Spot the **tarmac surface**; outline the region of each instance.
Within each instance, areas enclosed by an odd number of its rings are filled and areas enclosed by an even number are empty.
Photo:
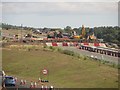
[[[81,55],[88,56],[88,57],[93,57],[93,58],[96,58],[102,60],[108,61],[112,63],[118,64],[118,63],[120,64],[119,62],[120,62],[120,59],[118,57],[110,56],[110,55],[100,54],[100,53],[90,52],[90,51],[82,50],[75,47],[61,47],[62,49],[64,49],[64,50],[70,50]],[[119,62],[118,61],[119,61]]]

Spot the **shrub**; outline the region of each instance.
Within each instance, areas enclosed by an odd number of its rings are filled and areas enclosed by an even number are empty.
[[[81,56],[79,55],[76,57],[81,58]]]
[[[84,57],[84,60],[87,60],[87,57]]]
[[[43,48],[47,48],[46,44],[45,46],[44,44]]]
[[[119,65],[118,63],[117,68],[120,69],[120,64]]]
[[[62,49],[61,48],[57,48],[58,53],[59,52],[62,52]]]
[[[111,63],[108,61],[106,61],[106,63]]]
[[[115,63],[114,64],[113,62],[112,67],[115,67]]]
[[[53,49],[53,47],[51,46],[48,48]]]
[[[105,64],[105,61],[104,60],[100,61],[103,63],[101,64]]]
[[[53,51],[56,49],[52,46],[48,47]]]
[[[64,54],[74,56],[76,54],[72,51],[68,50],[63,50],[63,52]]]

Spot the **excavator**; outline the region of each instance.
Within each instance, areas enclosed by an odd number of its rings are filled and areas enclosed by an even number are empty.
[[[96,38],[94,34],[94,30],[92,30],[91,34],[89,33],[86,39],[85,35],[86,37],[86,31],[84,25],[82,25],[82,31],[80,35],[76,35],[75,31],[71,31],[75,33],[73,33],[73,38],[76,39],[85,39],[90,40],[88,39],[95,40]]]
[[[95,35],[94,36],[94,31],[92,27],[91,32],[90,31],[88,37],[87,35],[87,40],[90,40],[88,39],[92,40],[96,40],[97,39]]]
[[[73,37],[75,39],[85,39],[86,32],[85,31],[84,25],[82,25],[82,30],[81,35],[78,35],[74,34]],[[74,30],[73,32],[75,32]]]
[[[68,38],[73,39],[81,39],[85,40],[86,39],[87,40],[92,39],[90,40],[95,40],[96,38],[94,34],[94,30],[90,30],[93,32],[86,33],[86,31],[84,25],[82,25],[81,34],[79,35],[77,35],[76,31],[72,29],[71,29],[69,33],[70,37]],[[56,30],[57,31],[52,31],[48,32],[47,38],[48,37],[49,38],[53,38],[57,37],[62,38],[63,34]],[[87,36],[87,37],[86,38],[86,36]]]

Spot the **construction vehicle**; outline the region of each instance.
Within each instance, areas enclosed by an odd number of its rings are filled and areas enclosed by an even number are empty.
[[[80,30],[82,30],[80,35],[75,35],[74,33],[74,39],[83,39],[83,40],[85,39],[90,40],[88,39],[95,40],[96,40],[96,38],[94,34],[94,29],[92,28],[87,35],[84,25],[82,25],[82,29]],[[73,32],[75,32],[74,30]]]
[[[48,32],[47,37],[48,38],[62,38],[66,37],[70,39],[76,39],[80,40],[78,39],[87,40],[91,40],[89,39],[94,40],[96,40],[96,38],[94,34],[94,30],[92,29],[93,30],[90,29],[88,34],[86,31],[84,25],[82,25],[81,34],[80,35],[77,33],[75,32],[78,32],[73,29],[69,30],[69,32],[68,33],[64,35],[65,34],[57,30],[51,31]]]
[[[94,34],[94,29],[92,27],[90,31],[89,30],[89,35],[87,36],[87,40],[96,40],[96,36]]]
[[[82,29],[80,30],[82,30],[81,35],[77,35],[75,31],[71,31],[73,32],[73,39],[85,39],[85,36],[86,34],[84,25],[82,25]]]
[[[63,36],[62,37],[62,32],[55,30],[57,31],[49,31],[47,35],[47,38],[62,38]]]

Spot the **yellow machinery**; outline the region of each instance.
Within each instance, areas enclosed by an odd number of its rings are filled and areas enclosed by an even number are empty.
[[[84,25],[82,25],[82,34],[80,35],[82,39],[85,39],[85,36],[86,34]]]
[[[79,38],[85,39],[85,36],[86,34],[84,25],[82,25],[82,31],[81,35],[74,35],[74,39],[81,39]]]
[[[80,36],[79,35],[75,35],[74,38],[75,39],[80,39]]]
[[[93,30],[92,34],[87,36],[87,38],[85,37],[86,35],[86,31],[84,25],[82,25],[82,30],[81,35],[74,35],[74,39],[85,39],[89,40],[90,39],[95,40],[97,38],[94,36],[94,32]],[[73,32],[74,32],[74,31],[73,30]]]
[[[94,32],[93,34],[89,36],[89,38],[95,40],[97,38],[94,36]]]
[[[94,32],[93,30],[91,34],[89,33],[88,37],[87,35],[87,40],[91,39],[92,40],[96,40],[96,35],[95,37]]]

